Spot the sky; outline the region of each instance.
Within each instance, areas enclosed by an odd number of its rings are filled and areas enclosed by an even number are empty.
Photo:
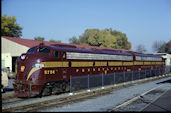
[[[155,41],[163,41],[168,42],[171,38],[171,0],[1,0],[1,15],[5,14],[8,16],[15,16],[18,24],[23,27],[22,34],[22,38],[29,39],[33,39],[37,36],[45,37],[45,41],[48,41],[52,39],[56,40],[60,40],[64,43],[69,43],[69,38],[72,38],[74,36],[78,37],[83,34],[86,29],[92,29],[96,28],[102,30],[108,28],[112,28],[112,30],[117,30],[123,33],[125,33],[128,39],[132,46],[132,50],[136,50],[136,47],[140,44],[144,45],[148,53],[152,53],[153,51],[152,46]]]

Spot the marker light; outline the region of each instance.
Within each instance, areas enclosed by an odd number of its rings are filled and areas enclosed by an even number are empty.
[[[21,72],[24,72],[25,66],[21,66]]]

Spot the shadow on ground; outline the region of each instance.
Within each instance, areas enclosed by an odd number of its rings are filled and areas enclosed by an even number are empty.
[[[171,83],[171,79],[168,80],[166,80],[161,82],[155,83],[157,84],[170,83]]]

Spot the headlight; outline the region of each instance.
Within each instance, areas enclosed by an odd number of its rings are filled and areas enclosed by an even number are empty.
[[[44,64],[34,64],[33,67],[37,68],[41,68],[44,67]]]
[[[26,57],[26,55],[21,55],[21,59],[24,60]]]

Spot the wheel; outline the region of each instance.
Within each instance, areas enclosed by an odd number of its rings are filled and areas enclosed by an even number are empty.
[[[45,87],[42,93],[42,96],[50,96],[52,93],[52,89],[48,87]]]
[[[44,86],[39,96],[40,97],[44,96],[48,96],[52,94],[52,87],[48,84],[44,85]]]

